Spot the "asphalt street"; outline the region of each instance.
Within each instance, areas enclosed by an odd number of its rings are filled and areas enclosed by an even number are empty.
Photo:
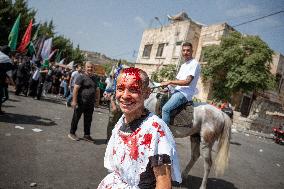
[[[69,132],[73,109],[65,107],[62,99],[52,96],[44,100],[35,100],[29,97],[19,96],[15,96],[10,92],[10,100],[3,105],[3,109],[7,114],[0,116],[0,189],[20,189],[31,188],[31,184],[35,184],[34,188],[47,189],[81,189],[96,188],[102,179],[107,174],[107,170],[103,166],[103,161],[106,144],[106,128],[108,121],[108,109],[104,107],[96,108],[93,117],[91,133],[96,140],[94,144],[84,141],[72,141],[66,136]],[[208,189],[234,189],[238,188],[243,189],[278,189],[283,188],[284,182],[284,146],[276,144],[270,139],[238,132],[234,132],[232,136],[230,154],[229,168],[225,171],[225,175],[221,177],[217,177],[211,172],[209,176],[209,180],[207,185]],[[191,171],[190,174],[183,184],[173,188],[188,188],[197,189],[201,183],[203,172],[203,161],[201,157]],[[190,156],[190,143],[189,138],[183,138],[181,139],[176,139],[180,160],[181,167],[184,167],[189,160]],[[83,119],[81,118],[78,128],[77,135],[82,137],[83,133]],[[217,154],[213,151],[213,158]]]

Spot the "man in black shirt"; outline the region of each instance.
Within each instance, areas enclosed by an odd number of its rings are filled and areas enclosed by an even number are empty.
[[[74,109],[73,117],[72,119],[70,132],[68,136],[70,139],[78,141],[80,139],[76,136],[75,131],[76,133],[78,123],[83,112],[84,114],[84,136],[82,139],[90,142],[94,142],[94,140],[90,135],[90,131],[92,119],[92,115],[94,110],[95,101],[96,87],[97,87],[96,82],[96,78],[94,75],[94,66],[91,62],[86,62],[85,67],[85,73],[81,75],[76,79],[74,88],[73,93],[73,99],[71,105]]]

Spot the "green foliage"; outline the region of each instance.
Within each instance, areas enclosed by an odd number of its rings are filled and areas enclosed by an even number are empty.
[[[31,19],[35,17],[36,11],[32,9],[28,8],[27,0],[14,0],[16,1],[8,0],[0,0],[0,32],[1,30],[0,39],[0,45],[8,45],[8,37],[10,32],[17,17],[21,13],[20,27],[18,41],[18,45]],[[46,21],[38,25],[39,29],[38,36],[41,37],[47,37],[45,38],[53,37],[53,49],[59,49],[62,53],[62,57],[66,59],[65,63],[74,60],[75,63],[80,63],[84,61],[84,56],[78,46],[74,50],[72,42],[68,39],[61,35],[57,36],[55,34],[55,26],[52,20],[48,22]],[[32,23],[36,23],[35,19]],[[35,31],[35,26],[34,28],[33,34]]]
[[[39,34],[37,35],[41,36],[45,36],[47,38],[54,37],[55,34],[54,29],[55,31],[55,27],[52,20],[50,22],[46,22],[46,21],[42,24],[40,24],[39,29]]]
[[[156,82],[161,82],[169,80],[174,80],[177,72],[176,71],[176,65],[172,64],[168,65],[167,65],[163,67],[158,71],[152,73],[151,79]]]
[[[8,37],[11,30],[15,21],[21,12],[20,29],[19,31],[18,44],[22,37],[31,19],[36,15],[36,11],[32,9],[28,8],[27,1],[25,0],[14,0],[16,1],[8,0],[1,0],[0,3],[0,32],[1,30],[0,39],[0,45],[7,45],[8,43]]]
[[[58,49],[62,52],[61,57],[61,58],[65,58],[65,63],[67,63],[71,61],[71,57],[73,50],[73,46],[72,42],[68,39],[61,35],[57,36],[56,35],[53,39],[53,47],[54,49]]]
[[[232,32],[227,36],[223,37],[220,45],[215,45],[209,46],[204,49],[204,59],[208,64],[202,68],[203,79],[212,81],[213,87],[213,99],[228,99],[235,92],[241,91],[242,92],[265,90],[273,87],[275,78],[273,76],[270,72],[270,64],[272,61],[272,56],[273,52],[266,43],[261,40],[258,36],[244,36],[236,32]]]
[[[102,65],[105,69],[107,75],[109,75],[111,71],[114,64],[110,63],[105,63],[107,64],[102,64]]]
[[[85,59],[85,58],[81,51],[79,47],[79,45],[76,45],[78,46],[74,49],[72,51],[71,59],[73,60],[75,64],[81,64]]]

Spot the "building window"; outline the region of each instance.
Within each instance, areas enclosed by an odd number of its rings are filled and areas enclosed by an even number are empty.
[[[159,44],[158,47],[156,55],[156,57],[162,57],[165,44],[166,43],[161,43],[163,44]]]
[[[182,43],[182,41],[178,41],[177,43],[176,41],[176,46],[180,46]]]
[[[146,58],[150,58],[151,51],[152,47],[152,44],[148,44],[150,45],[145,45],[142,57]]]

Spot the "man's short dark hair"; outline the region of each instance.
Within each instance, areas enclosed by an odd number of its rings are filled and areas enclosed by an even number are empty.
[[[184,42],[182,45],[182,47],[186,46],[190,46],[192,50],[192,44],[189,42]]]

